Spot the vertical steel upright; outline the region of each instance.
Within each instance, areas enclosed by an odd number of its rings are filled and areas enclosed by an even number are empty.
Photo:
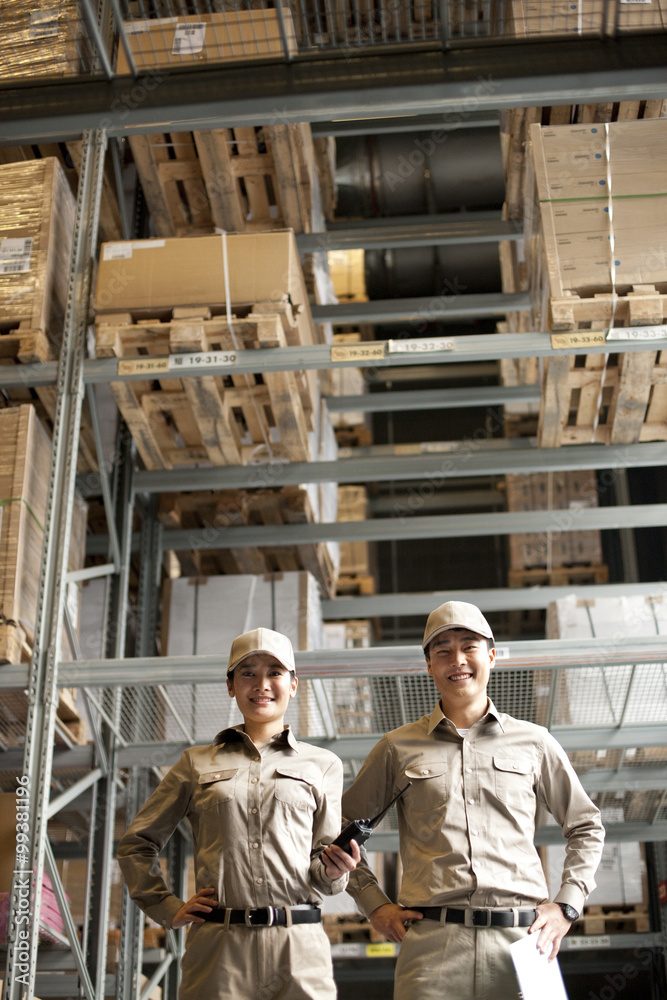
[[[18,784],[30,793],[21,797],[27,808],[26,844],[17,843],[16,869],[11,898],[5,990],[5,1000],[34,997],[41,899],[47,836],[47,818],[58,693],[58,671],[61,653],[71,521],[74,499],[77,456],[82,402],[84,397],[83,368],[92,272],[97,240],[106,137],[103,129],[84,132],[70,272],[57,386],[58,391],[35,629],[35,638],[29,674],[28,711],[23,771]]]

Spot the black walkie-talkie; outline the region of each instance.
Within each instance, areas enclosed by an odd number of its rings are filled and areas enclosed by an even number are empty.
[[[345,828],[333,842],[336,845],[340,847],[347,853],[351,855],[350,842],[353,838],[360,845],[369,839],[375,827],[382,819],[394,804],[407,790],[411,786],[412,782],[408,782],[407,784],[383,810],[372,819],[361,818],[349,823]]]

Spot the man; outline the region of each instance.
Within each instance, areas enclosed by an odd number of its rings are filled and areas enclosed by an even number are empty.
[[[235,697],[245,722],[220,732],[210,746],[189,748],[144,805],[119,844],[118,858],[132,898],[150,917],[166,927],[177,928],[191,924],[182,965],[181,1000],[336,1000],[330,952],[317,904],[321,895],[342,892],[360,856],[356,843],[351,857],[331,843],[339,832],[343,770],[340,760],[331,752],[297,741],[283,718],[297,687],[293,649],[287,636],[261,627],[234,639],[226,672],[229,697]],[[157,857],[179,823],[187,817],[193,833],[196,892],[186,903],[168,891]]]
[[[391,903],[364,862],[350,877],[349,890],[376,930],[401,945],[396,969],[395,1000],[442,1000],[443,994],[459,1000],[516,1000],[518,990],[508,946],[527,933],[534,933],[540,950],[554,959],[562,940],[593,888],[604,837],[598,810],[588,798],[563,750],[546,729],[499,712],[486,693],[495,653],[492,631],[477,607],[463,602],[446,602],[428,617],[423,642],[427,666],[441,697],[432,714],[387,734],[372,751],[343,800],[343,815],[350,820],[377,813],[409,779],[413,785],[398,803],[399,837],[403,874],[398,903]],[[537,806],[544,805],[558,821],[568,842],[562,883],[552,902],[548,902],[548,890],[533,839]]]

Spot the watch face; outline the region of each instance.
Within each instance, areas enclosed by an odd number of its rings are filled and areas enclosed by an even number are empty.
[[[558,903],[566,919],[572,922],[578,919],[579,914],[574,907],[568,904],[562,903]]]

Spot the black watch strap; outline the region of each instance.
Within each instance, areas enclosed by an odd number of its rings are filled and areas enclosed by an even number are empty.
[[[569,921],[573,922],[579,918],[579,912],[573,907],[569,904],[561,902],[556,903],[561,909],[565,918]]]

